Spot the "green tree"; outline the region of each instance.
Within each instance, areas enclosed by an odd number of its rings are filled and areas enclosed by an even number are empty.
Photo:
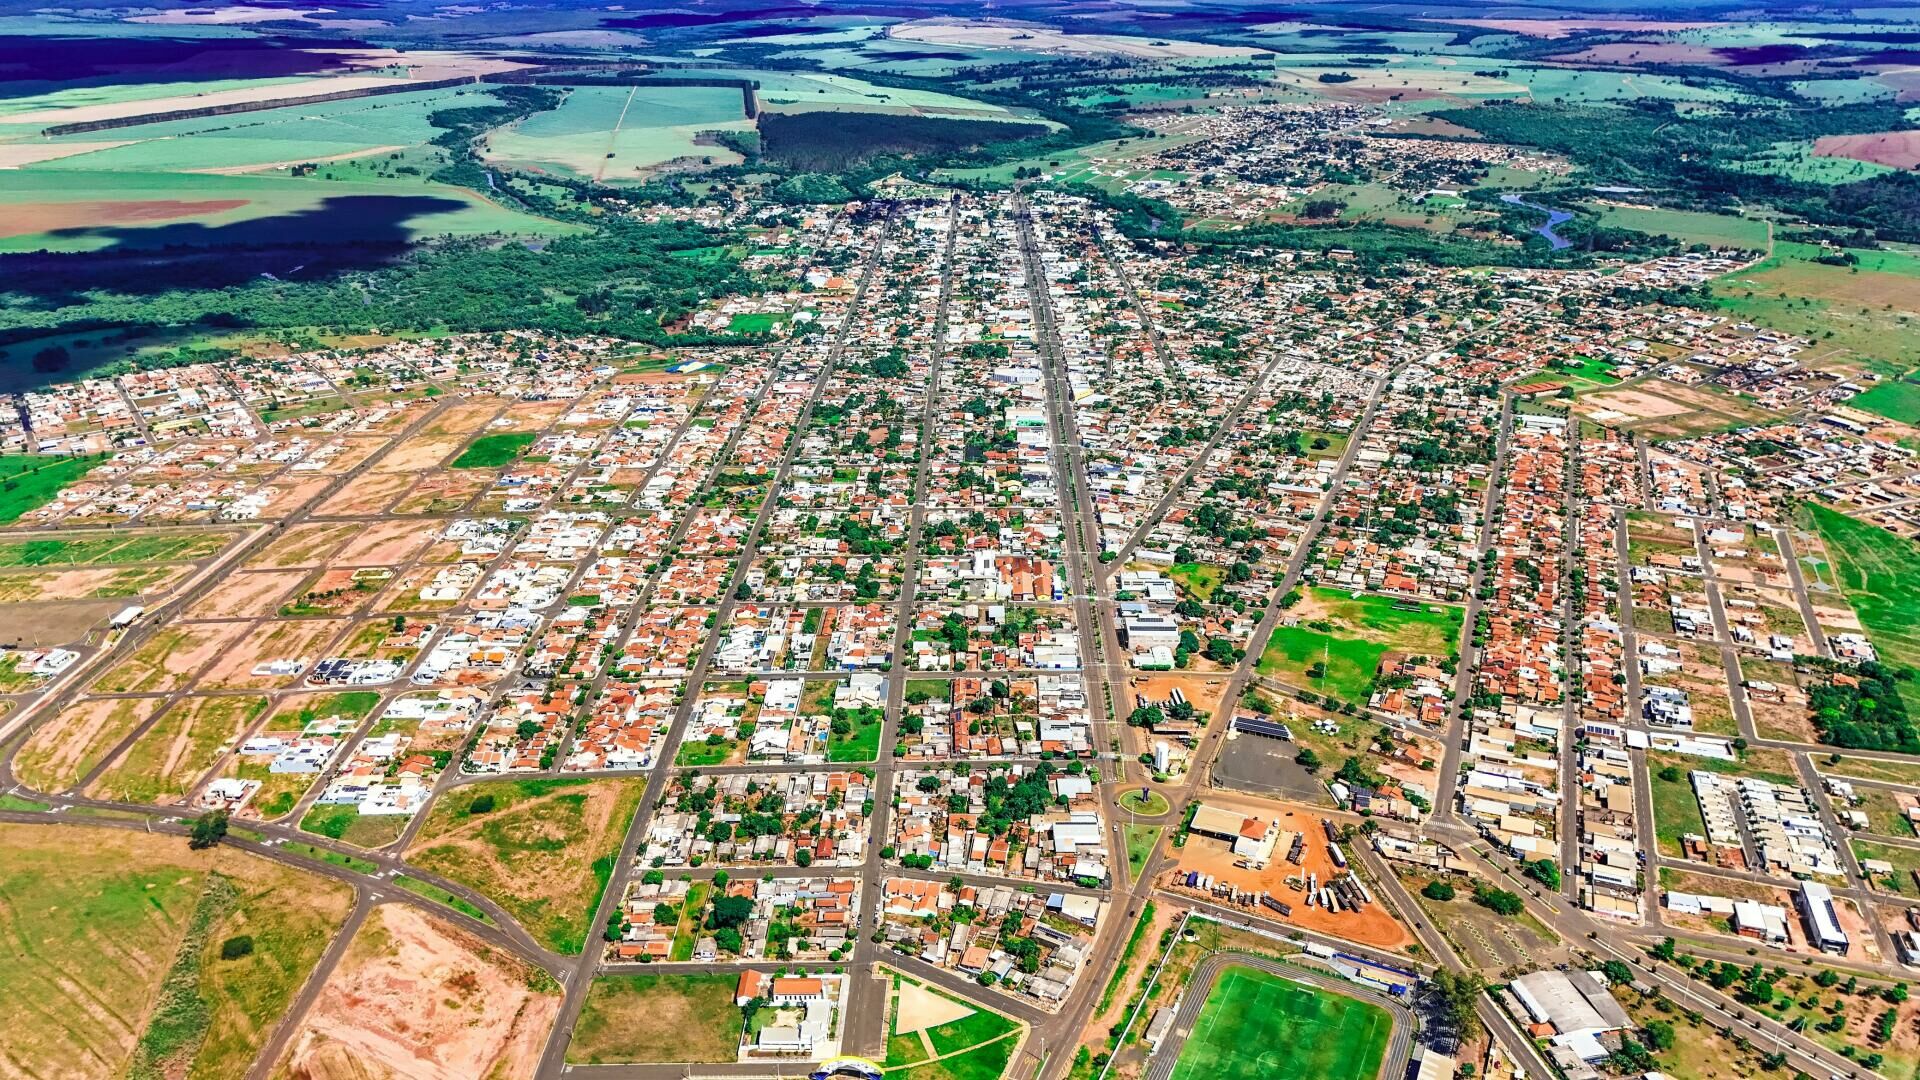
[[[192,824],[189,837],[189,848],[197,850],[209,848],[221,842],[228,833],[229,815],[225,810],[213,810],[205,813],[196,818]]]

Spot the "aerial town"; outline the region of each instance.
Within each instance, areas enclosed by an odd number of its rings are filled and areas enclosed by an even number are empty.
[[[624,278],[566,307],[651,303],[672,316],[650,336],[578,319],[378,326],[68,371],[78,338],[0,391],[0,764],[0,980],[22,1012],[0,1043],[0,1073],[25,1077],[853,1077],[862,1080],[1726,1080],[1915,1080],[1920,1052],[1920,733],[1909,713],[1920,638],[1920,415],[1910,322],[1920,240],[1857,244],[1807,203],[1661,206],[1550,138],[1479,136],[1456,115],[1407,109],[1388,68],[1277,65],[1222,34],[1170,42],[1025,22],[959,18],[892,23],[860,48],[1048,57],[1128,133],[982,166],[754,175],[734,131],[702,127],[674,166],[626,182],[500,166],[496,194],[589,205],[541,241],[444,241],[470,258],[562,257],[593,228],[720,241],[665,249],[646,300]],[[1579,27],[1582,66],[1539,68],[1517,47],[1456,71],[1383,29],[1434,110],[1504,80],[1632,65],[1614,46],[1704,51],[1728,21]],[[438,155],[494,154],[540,136],[539,114],[436,121]],[[688,78],[640,85],[782,103],[779,66],[743,87],[681,60]],[[768,20],[744,40],[770,65],[795,26]],[[918,118],[958,108],[902,76]],[[1481,29],[1549,44],[1532,16]],[[569,92],[637,90],[596,67]],[[355,268],[365,304],[401,279]],[[799,181],[841,187],[836,197],[773,197]],[[489,90],[539,92],[542,67]],[[772,160],[788,110],[754,144]],[[727,285],[685,283],[724,263]]]

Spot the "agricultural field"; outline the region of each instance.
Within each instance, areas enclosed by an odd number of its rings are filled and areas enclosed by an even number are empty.
[[[1913,381],[1913,373],[1906,376],[1886,380],[1847,401],[1847,405],[1913,426],[1920,426],[1920,382]]]
[[[638,780],[540,780],[491,781],[463,786],[438,798],[429,809],[429,816],[406,854],[413,864],[469,886],[499,903],[539,941],[560,952],[578,953],[586,943],[589,919],[612,871],[614,856],[639,803],[645,782]],[[491,809],[476,808],[475,800],[490,797]]]
[[[0,252],[83,251],[161,246],[285,242],[291,238],[385,241],[451,234],[508,233],[554,235],[578,230],[510,209],[470,191],[426,179],[445,162],[445,152],[427,144],[440,132],[427,119],[434,111],[483,105],[493,100],[485,90],[452,88],[138,125],[100,132],[10,142],[0,126],[0,164],[31,150],[0,191]]]
[[[655,1063],[733,1063],[745,1020],[734,1001],[737,975],[687,972],[661,975],[603,975],[592,981],[565,1055],[570,1064]]]
[[[1229,967],[1220,974],[1172,1072],[1173,1080],[1370,1080],[1378,1074],[1393,1020],[1380,1007],[1302,985],[1252,968]]]
[[[32,826],[0,825],[0,892],[8,899],[0,919],[17,955],[0,969],[0,985],[14,1014],[0,1030],[0,1053],[25,1075],[100,1077],[159,1075],[234,1076],[243,1075],[343,920],[352,897],[347,887],[225,848],[191,852],[179,839],[116,829],[56,830]]]
[[[754,123],[744,118],[741,91],[724,87],[579,86],[571,88],[559,108],[537,114],[489,136],[489,159],[519,167],[529,167],[610,182],[644,179],[650,170],[682,158],[692,158],[718,165],[737,164],[741,156],[702,135],[712,131],[752,132]]]
[[[1258,673],[1364,705],[1371,691],[1371,682],[1384,656],[1389,650],[1438,656],[1453,655],[1464,613],[1454,606],[1416,603],[1405,609],[1394,598],[1369,594],[1356,597],[1335,589],[1312,588],[1288,614],[1296,624],[1277,627],[1258,663]],[[1318,666],[1324,670],[1318,677],[1310,673]]]
[[[1920,633],[1912,614],[1920,608],[1920,546],[1875,526],[1857,520],[1810,501],[1804,505],[1807,523],[1819,533],[1833,562],[1833,573],[1883,660],[1896,665],[1909,666],[1920,665]]]
[[[83,477],[105,457],[97,455],[74,457],[55,457],[39,455],[0,455],[0,525],[14,522],[24,514],[50,502],[61,489]]]

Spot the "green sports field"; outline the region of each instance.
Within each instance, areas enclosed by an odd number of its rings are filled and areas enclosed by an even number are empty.
[[[1252,968],[1232,967],[1221,973],[1173,1070],[1170,1080],[1373,1080],[1379,1073],[1393,1023],[1388,1014],[1377,1006],[1333,993],[1323,992]]]

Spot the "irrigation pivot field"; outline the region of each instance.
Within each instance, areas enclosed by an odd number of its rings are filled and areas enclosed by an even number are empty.
[[[1234,966],[1222,972],[1182,1050],[1169,1080],[1373,1080],[1378,1075],[1392,1026],[1391,1017],[1377,1006],[1311,987],[1247,967]]]

